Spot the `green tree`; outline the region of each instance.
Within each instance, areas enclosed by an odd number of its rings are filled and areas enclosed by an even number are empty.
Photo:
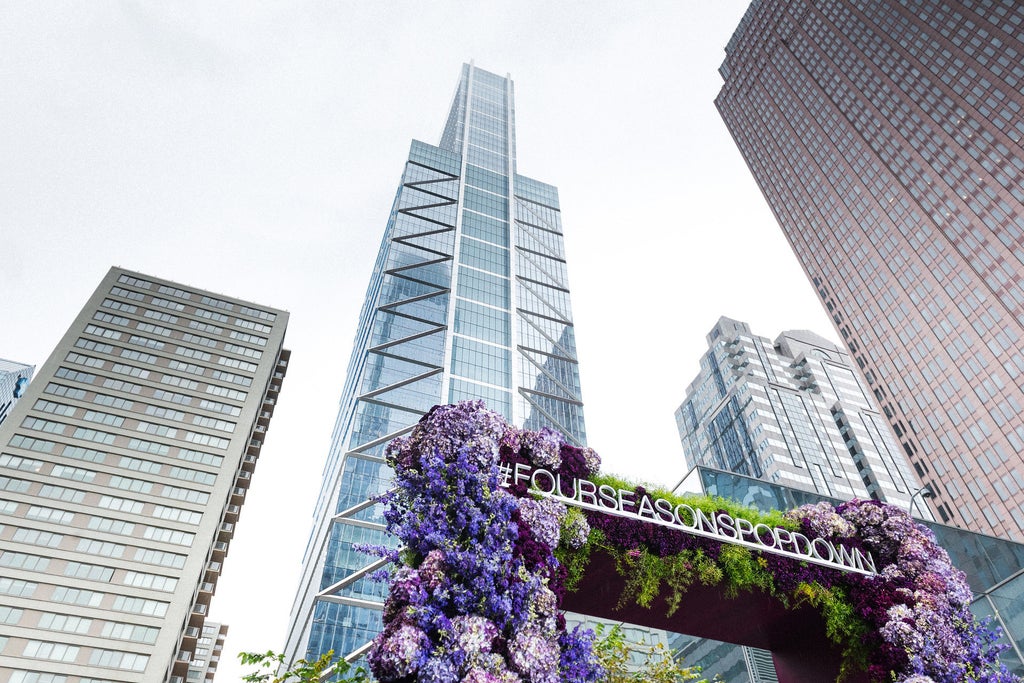
[[[685,681],[696,681],[699,677],[700,667],[684,667],[682,661],[661,643],[651,648],[642,647],[638,648],[626,640],[619,625],[606,628],[604,624],[598,624],[596,630],[597,636],[594,646],[595,655],[607,674],[602,683],[677,683]],[[632,652],[641,652],[645,657],[639,669],[631,665]]]
[[[343,660],[333,661],[333,649],[311,661],[303,659],[294,663],[291,668],[279,674],[285,663],[284,655],[268,651],[264,654],[243,652],[238,655],[243,666],[257,666],[256,670],[244,676],[242,680],[247,683],[320,683],[324,675],[330,675],[329,680],[335,683],[369,683],[371,679],[362,667],[352,669],[352,665]]]

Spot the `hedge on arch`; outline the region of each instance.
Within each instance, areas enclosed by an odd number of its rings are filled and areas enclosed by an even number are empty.
[[[852,501],[836,508],[825,503],[767,516],[716,498],[679,498],[599,474],[600,459],[592,449],[569,446],[557,432],[517,430],[477,401],[433,408],[408,435],[389,444],[386,459],[395,470],[395,488],[384,496],[388,529],[404,543],[402,551],[367,549],[392,558],[395,568],[381,578],[390,582],[382,632],[375,640],[368,659],[374,676],[382,682],[543,683],[588,683],[604,676],[592,652],[593,633],[582,629],[567,630],[560,609],[565,593],[581,581],[594,557],[612,558],[624,585],[618,605],[685,611],[687,590],[710,586],[725,596],[766,595],[785,609],[814,609],[820,612],[828,638],[841,650],[843,674],[875,683],[1008,683],[1020,680],[998,663],[998,634],[970,614],[971,590],[929,531],[900,509],[873,501]],[[634,500],[665,498],[712,516],[722,513],[870,553],[877,564],[877,575],[850,573],[649,523],[645,520],[567,506],[556,497],[542,496],[511,475],[517,463],[555,474],[566,498],[581,479],[631,492]]]

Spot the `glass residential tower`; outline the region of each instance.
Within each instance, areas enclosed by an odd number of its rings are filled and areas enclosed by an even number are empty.
[[[383,543],[381,507],[366,504],[367,499],[388,489],[392,475],[381,457],[388,441],[409,431],[432,405],[478,398],[514,423],[532,428],[548,426],[561,431],[574,444],[586,442],[557,189],[516,173],[513,81],[466,64],[462,71],[439,146],[413,141],[366,294],[303,564],[303,572],[290,619],[286,655],[291,660],[314,657],[331,649],[341,658],[357,651],[379,631],[383,587],[361,576],[372,559],[352,549],[352,543]]]

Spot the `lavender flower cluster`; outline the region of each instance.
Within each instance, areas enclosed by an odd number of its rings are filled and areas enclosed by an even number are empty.
[[[804,506],[786,514],[802,524],[804,532],[848,544],[857,544],[872,553],[882,570],[878,577],[846,577],[850,597],[857,615],[869,625],[868,650],[873,653],[868,670],[871,681],[906,683],[1008,683],[1020,680],[998,663],[998,653],[1007,646],[996,645],[999,635],[985,623],[975,620],[969,608],[972,595],[964,574],[953,566],[946,551],[938,545],[930,529],[917,523],[902,509],[871,500],[855,500],[836,507],[824,503]]]
[[[503,454],[556,470],[562,463],[561,437],[551,430],[519,431],[477,401],[433,408],[407,437],[392,441],[385,456],[395,471],[395,489],[385,496],[387,529],[405,543],[384,609],[384,629],[375,640],[368,659],[373,675],[383,683],[592,683],[603,675],[592,649],[593,635],[591,631],[567,631],[559,607],[565,572],[553,555],[567,511],[559,502],[517,497],[501,487],[500,459]],[[595,453],[573,448],[569,458],[600,465]],[[583,531],[576,521],[575,535]]]

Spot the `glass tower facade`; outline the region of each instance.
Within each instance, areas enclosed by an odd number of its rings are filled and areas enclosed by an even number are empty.
[[[709,351],[700,359],[701,372],[687,389],[686,398],[675,414],[688,468],[703,466],[734,472],[844,500],[856,497],[878,499],[906,508],[919,487],[906,457],[894,439],[885,420],[843,349],[809,331],[786,331],[773,341],[753,334],[747,324],[722,317],[707,336]],[[931,513],[922,506],[915,514],[931,520]]]
[[[0,359],[0,425],[5,420],[16,402],[23,396],[34,371],[34,367],[16,362]]]
[[[557,189],[516,173],[513,81],[466,64],[462,71],[439,146],[413,141],[366,294],[303,564],[303,572],[291,616],[285,653],[290,659],[314,657],[329,650],[344,657],[368,643],[379,630],[383,587],[360,576],[372,559],[352,548],[353,543],[385,543],[380,506],[363,505],[369,498],[390,488],[391,473],[381,457],[388,441],[409,431],[432,405],[478,398],[516,424],[532,428],[548,426],[563,432],[573,444],[586,442]]]
[[[928,504],[948,523],[1019,540],[1024,538],[1024,151],[1024,5],[1016,0],[755,0],[727,46],[717,107],[808,276],[917,473],[935,494]]]

